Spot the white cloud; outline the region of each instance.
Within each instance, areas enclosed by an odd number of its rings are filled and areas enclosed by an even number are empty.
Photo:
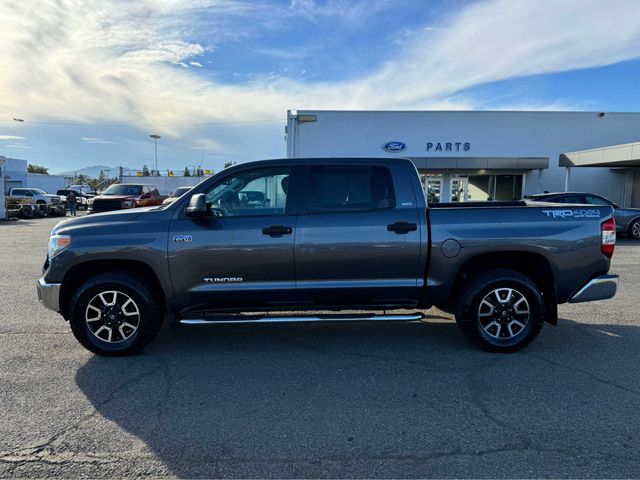
[[[115,144],[118,142],[102,139],[103,138],[93,137],[81,137],[81,140],[87,143],[92,144]]]
[[[194,67],[201,68],[202,68],[202,64],[198,62],[194,61],[190,61],[189,64],[190,65]]]
[[[25,137],[12,135],[0,135],[0,141],[15,140],[25,140]]]
[[[28,145],[24,144],[7,144],[2,146],[9,148],[28,149],[31,149],[32,147]]]
[[[253,76],[244,84],[225,84],[204,73],[205,69],[179,68],[200,65],[198,58],[224,41],[240,41],[256,34],[256,28],[278,28],[284,19],[331,17],[357,22],[388,3],[293,1],[288,9],[280,9],[260,3],[224,0],[189,3],[180,1],[94,2],[78,8],[75,4],[26,0],[1,3],[0,65],[12,65],[0,77],[0,110],[29,120],[52,119],[94,122],[130,122],[158,124],[157,132],[168,136],[187,135],[191,128],[180,124],[283,118],[287,108],[381,109],[408,108],[474,108],[478,101],[458,92],[479,84],[521,76],[600,66],[640,57],[640,11],[635,0],[585,1],[525,0],[495,0],[462,6],[460,11],[424,28],[417,26],[380,65],[370,65],[370,76],[327,82],[315,82],[277,75]]]

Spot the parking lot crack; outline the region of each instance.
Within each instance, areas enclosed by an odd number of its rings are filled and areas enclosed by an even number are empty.
[[[528,354],[546,363],[573,372],[577,372],[587,376],[592,379],[600,383],[634,395],[640,395],[640,391],[598,376],[587,370],[574,366],[566,365],[535,354]]]
[[[162,364],[138,375],[114,388],[106,397],[104,400],[94,405],[91,412],[83,416],[77,421],[65,428],[54,434],[44,442],[35,446],[25,448],[12,452],[0,452],[0,462],[18,458],[28,459],[33,458],[39,458],[45,455],[51,455],[54,450],[54,444],[68,434],[79,428],[84,423],[98,414],[101,409],[115,399],[120,391],[124,390],[127,387],[142,381],[146,378],[166,368]]]

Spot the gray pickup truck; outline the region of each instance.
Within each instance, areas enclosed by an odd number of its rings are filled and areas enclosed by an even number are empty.
[[[489,351],[508,352],[524,347],[536,337],[544,322],[557,323],[557,304],[608,299],[615,295],[619,276],[608,273],[615,244],[615,224],[612,206],[511,202],[495,202],[427,205],[415,166],[407,159],[344,159],[273,160],[249,163],[229,168],[206,180],[170,205],[107,213],[63,221],[52,230],[44,273],[36,285],[41,302],[67,319],[77,340],[90,351],[104,355],[123,355],[138,351],[157,334],[164,319],[190,325],[233,323],[328,321],[416,321],[423,317],[419,311],[435,306],[454,315],[460,328],[475,344]]]

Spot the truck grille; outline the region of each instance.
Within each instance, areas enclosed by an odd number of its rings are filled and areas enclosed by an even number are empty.
[[[122,209],[120,200],[100,199],[95,199],[92,206],[92,210],[95,212],[103,212],[117,210]]]
[[[60,204],[61,202],[61,201],[60,197],[52,197],[51,200],[52,204]]]

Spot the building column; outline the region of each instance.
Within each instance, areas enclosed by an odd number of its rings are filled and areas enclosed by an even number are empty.
[[[537,191],[533,193],[543,193],[542,182],[543,169],[538,169],[537,180]]]
[[[567,192],[569,191],[570,177],[571,171],[571,167],[565,167],[565,180],[564,191]]]
[[[443,174],[441,186],[440,191],[440,202],[451,202],[451,174]]]
[[[0,160],[0,220],[3,220],[7,218],[6,203],[5,190],[4,192],[5,183],[5,179],[3,171],[4,160]]]

